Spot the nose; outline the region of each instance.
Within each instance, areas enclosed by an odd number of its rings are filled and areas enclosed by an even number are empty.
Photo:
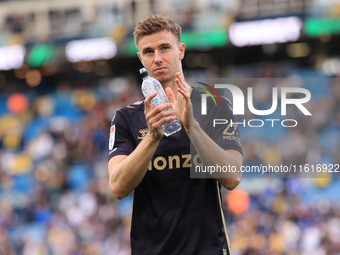
[[[161,52],[160,54],[158,50],[156,50],[154,56],[155,65],[156,63],[157,65],[162,63],[162,59]]]

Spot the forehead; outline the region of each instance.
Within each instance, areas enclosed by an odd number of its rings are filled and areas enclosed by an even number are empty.
[[[167,30],[163,30],[165,31],[158,32],[150,35],[147,35],[141,38],[138,42],[137,46],[139,51],[142,51],[143,49],[150,48],[155,48],[163,44],[177,44],[177,40],[173,34],[173,33]]]

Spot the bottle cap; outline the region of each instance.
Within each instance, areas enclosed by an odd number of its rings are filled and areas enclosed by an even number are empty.
[[[149,75],[146,69],[145,68],[141,68],[139,71],[141,76],[141,78],[143,78],[147,76],[149,76]]]
[[[140,70],[139,68],[140,77],[141,75],[142,79],[147,76],[149,76],[148,70],[147,72],[145,68],[141,68]]]

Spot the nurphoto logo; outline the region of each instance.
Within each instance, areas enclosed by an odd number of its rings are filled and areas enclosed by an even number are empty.
[[[211,86],[207,84],[200,82],[196,82],[207,87],[213,91],[219,100],[219,101],[222,107],[222,102],[220,97],[216,90]],[[202,100],[204,100],[204,105],[202,102],[202,115],[206,115],[206,112],[207,105],[206,101],[207,95],[203,94],[202,95]],[[211,92],[203,88],[198,87],[198,89],[200,89],[206,92],[211,97],[215,104],[216,107],[217,105],[216,101],[215,99]],[[203,114],[203,110],[204,112],[205,114]],[[204,111],[203,109],[204,107]]]
[[[312,115],[303,104],[309,102],[311,98],[311,94],[310,91],[304,88],[292,87],[281,87],[280,91],[281,101],[281,116],[287,115],[287,105],[295,105],[304,115],[308,116]],[[214,87],[201,82],[196,82],[207,87],[214,92],[222,105],[221,98],[215,89],[227,89],[231,92],[233,101],[233,115],[245,115],[245,97],[243,92],[238,86],[227,84],[215,84]],[[247,87],[247,104],[249,111],[255,115],[262,116],[267,116],[277,111],[279,94],[278,93],[278,88],[274,87],[272,89],[272,104],[270,109],[264,110],[255,109],[253,99],[253,87]],[[217,107],[217,104],[215,99],[211,92],[203,88],[199,88],[208,94],[201,94],[201,115],[207,115],[207,97],[210,96]],[[295,127],[299,123],[294,119],[285,119],[280,122],[283,127]],[[262,127],[265,122],[261,119],[252,119],[248,121],[248,126],[253,127]],[[213,126],[232,122],[232,120],[222,119],[213,119]],[[274,121],[280,121],[280,119],[265,119],[265,121],[271,122],[274,128]],[[236,124],[246,126],[246,121],[244,118],[243,122],[239,122]],[[295,97],[297,94],[301,94],[305,96],[301,98]],[[294,122],[294,125],[288,125],[287,122]],[[294,94],[288,98],[288,93]],[[255,126],[254,122],[259,124]]]

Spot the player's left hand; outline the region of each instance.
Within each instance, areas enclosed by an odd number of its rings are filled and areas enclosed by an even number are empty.
[[[177,101],[172,91],[169,87],[167,88],[166,89],[166,93],[168,97],[173,109],[175,112],[177,117],[184,127],[187,132],[188,133],[190,129],[190,117],[193,116],[192,110],[192,106],[190,98],[190,87],[185,81],[183,75],[179,72],[176,73],[176,78],[175,80],[178,87]]]

